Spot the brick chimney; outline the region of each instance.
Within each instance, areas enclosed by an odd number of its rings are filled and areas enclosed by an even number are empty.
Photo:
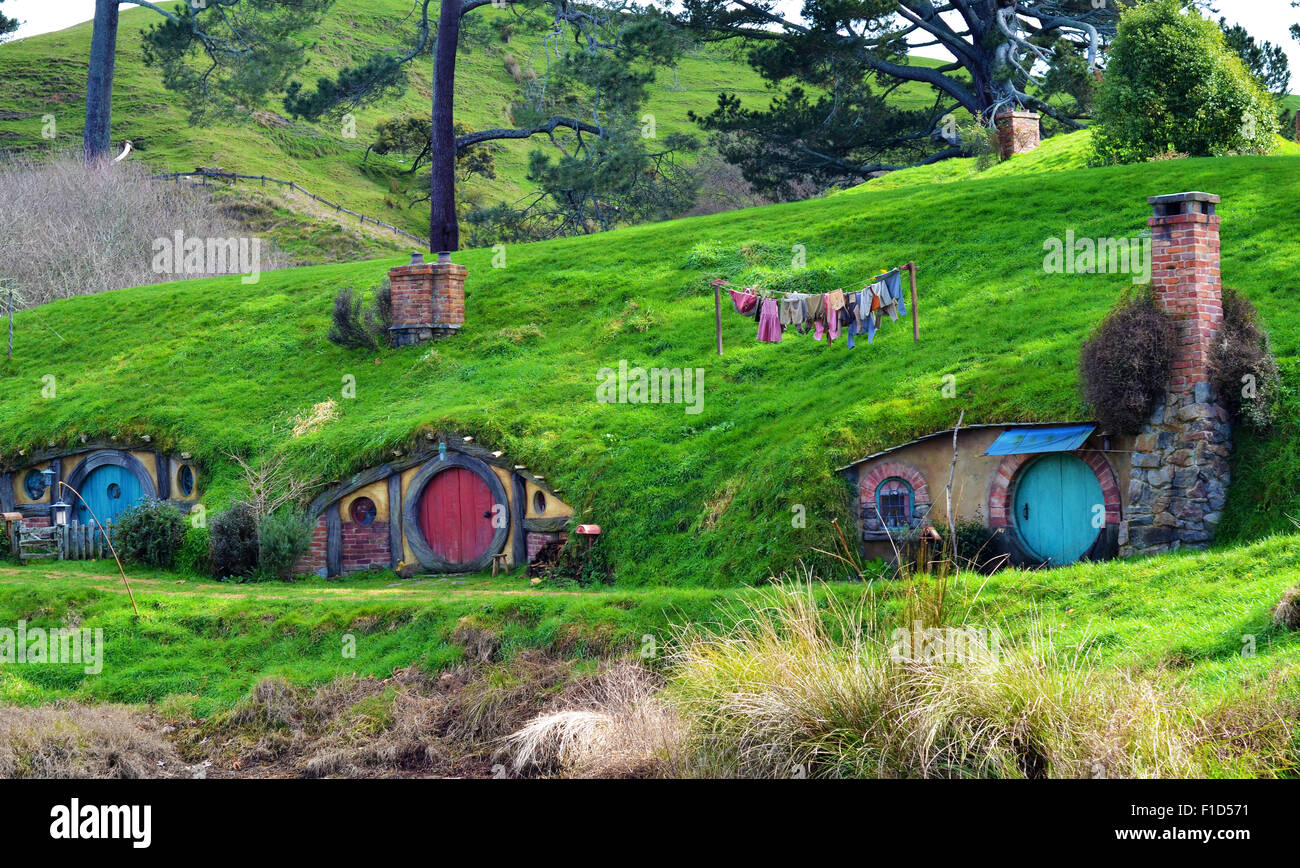
[[[1210,542],[1227,498],[1231,444],[1229,416],[1210,386],[1209,367],[1214,341],[1223,319],[1220,261],[1219,218],[1215,211],[1221,197],[1199,191],[1148,198],[1154,213],[1148,221],[1152,237],[1152,287],[1156,302],[1174,321],[1176,343],[1171,378],[1164,398],[1140,433],[1132,453],[1128,516],[1120,538],[1121,554],[1151,554],[1183,548],[1205,548]]]
[[[425,263],[421,253],[414,253],[409,264],[392,269],[389,273],[392,296],[392,324],[389,330],[390,344],[396,348],[456,334],[464,323],[464,284],[467,269],[440,255],[437,263]]]
[[[1015,155],[1031,152],[1039,147],[1041,140],[1041,117],[1038,113],[1022,111],[1008,111],[996,115],[995,122],[998,132],[1001,156],[1004,161]]]

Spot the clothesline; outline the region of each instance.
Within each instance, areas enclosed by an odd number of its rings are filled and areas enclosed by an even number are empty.
[[[786,325],[793,326],[802,334],[815,330],[814,340],[820,340],[825,333],[829,342],[839,336],[841,325],[845,329],[848,347],[854,347],[853,336],[866,334],[871,344],[883,309],[896,322],[899,312],[906,316],[906,305],[901,292],[901,271],[909,271],[913,341],[919,343],[919,314],[917,296],[917,268],[913,260],[905,264],[880,273],[862,290],[845,293],[838,289],[831,293],[814,293],[778,292],[755,287],[744,287],[740,293],[730,290],[730,282],[720,278],[710,282],[715,291],[715,320],[718,354],[723,355],[721,290],[726,287],[731,291],[738,312],[753,316],[759,323],[759,341],[779,342]],[[752,306],[743,301],[750,297],[755,300]],[[878,285],[886,286],[888,291],[876,289]],[[889,278],[896,278],[890,287]]]

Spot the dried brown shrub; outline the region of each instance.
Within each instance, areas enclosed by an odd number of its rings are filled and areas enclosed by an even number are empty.
[[[0,160],[0,278],[10,278],[21,296],[21,307],[31,307],[62,298],[206,275],[154,272],[154,241],[183,232],[186,238],[230,238],[248,236],[248,230],[223,215],[218,205],[202,193],[182,183],[151,180],[149,170],[140,162],[111,163],[89,169],[77,154],[65,154],[43,162],[25,156]],[[267,244],[261,245],[261,271],[284,267],[284,258]]]
[[[1225,291],[1223,301],[1224,318],[1218,334],[1210,364],[1210,380],[1218,398],[1234,416],[1256,430],[1266,431],[1275,419],[1277,394],[1280,383],[1280,371],[1270,348],[1269,336],[1260,324],[1255,307],[1239,292],[1230,289]]]
[[[1082,348],[1080,370],[1084,399],[1091,406],[1101,429],[1113,434],[1138,433],[1164,394],[1170,378],[1174,349],[1174,336],[1172,322],[1157,306],[1151,294],[1140,294],[1122,300],[1103,320]]]

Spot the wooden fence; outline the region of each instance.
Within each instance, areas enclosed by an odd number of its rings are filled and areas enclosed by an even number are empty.
[[[94,560],[112,558],[112,553],[107,543],[111,542],[116,544],[115,527],[111,524],[100,526],[84,525],[74,522],[66,526],[57,528],[59,540],[59,560]]]
[[[428,247],[428,239],[418,237],[393,225],[359,213],[310,192],[295,182],[262,175],[257,176],[208,170],[190,172],[170,173],[153,176],[155,180],[170,180],[178,182],[184,180],[201,179],[202,186],[207,186],[209,178],[235,183],[241,181],[259,181],[264,188],[269,183],[288,187],[337,212],[358,218],[360,225],[371,224],[388,230],[417,243],[424,249]]]

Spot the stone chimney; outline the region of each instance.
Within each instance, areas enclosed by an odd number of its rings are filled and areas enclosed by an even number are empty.
[[[1155,214],[1148,220],[1152,236],[1152,285],[1155,302],[1174,320],[1176,344],[1171,378],[1163,401],[1139,434],[1132,456],[1128,514],[1120,539],[1121,555],[1160,553],[1181,548],[1206,548],[1220,519],[1228,490],[1231,435],[1228,413],[1214,395],[1208,377],[1213,344],[1223,319],[1220,261],[1219,217],[1215,213],[1220,197],[1209,193],[1191,192],[1149,198]]]
[[[1001,156],[1004,161],[1015,155],[1031,152],[1039,147],[1041,140],[1041,117],[1038,113],[1022,111],[1008,111],[996,115],[995,122],[998,132]]]
[[[389,330],[390,344],[396,348],[456,334],[464,323],[464,284],[467,269],[442,257],[435,263],[425,263],[421,253],[414,253],[409,264],[392,269],[389,273],[392,296],[392,324]]]

